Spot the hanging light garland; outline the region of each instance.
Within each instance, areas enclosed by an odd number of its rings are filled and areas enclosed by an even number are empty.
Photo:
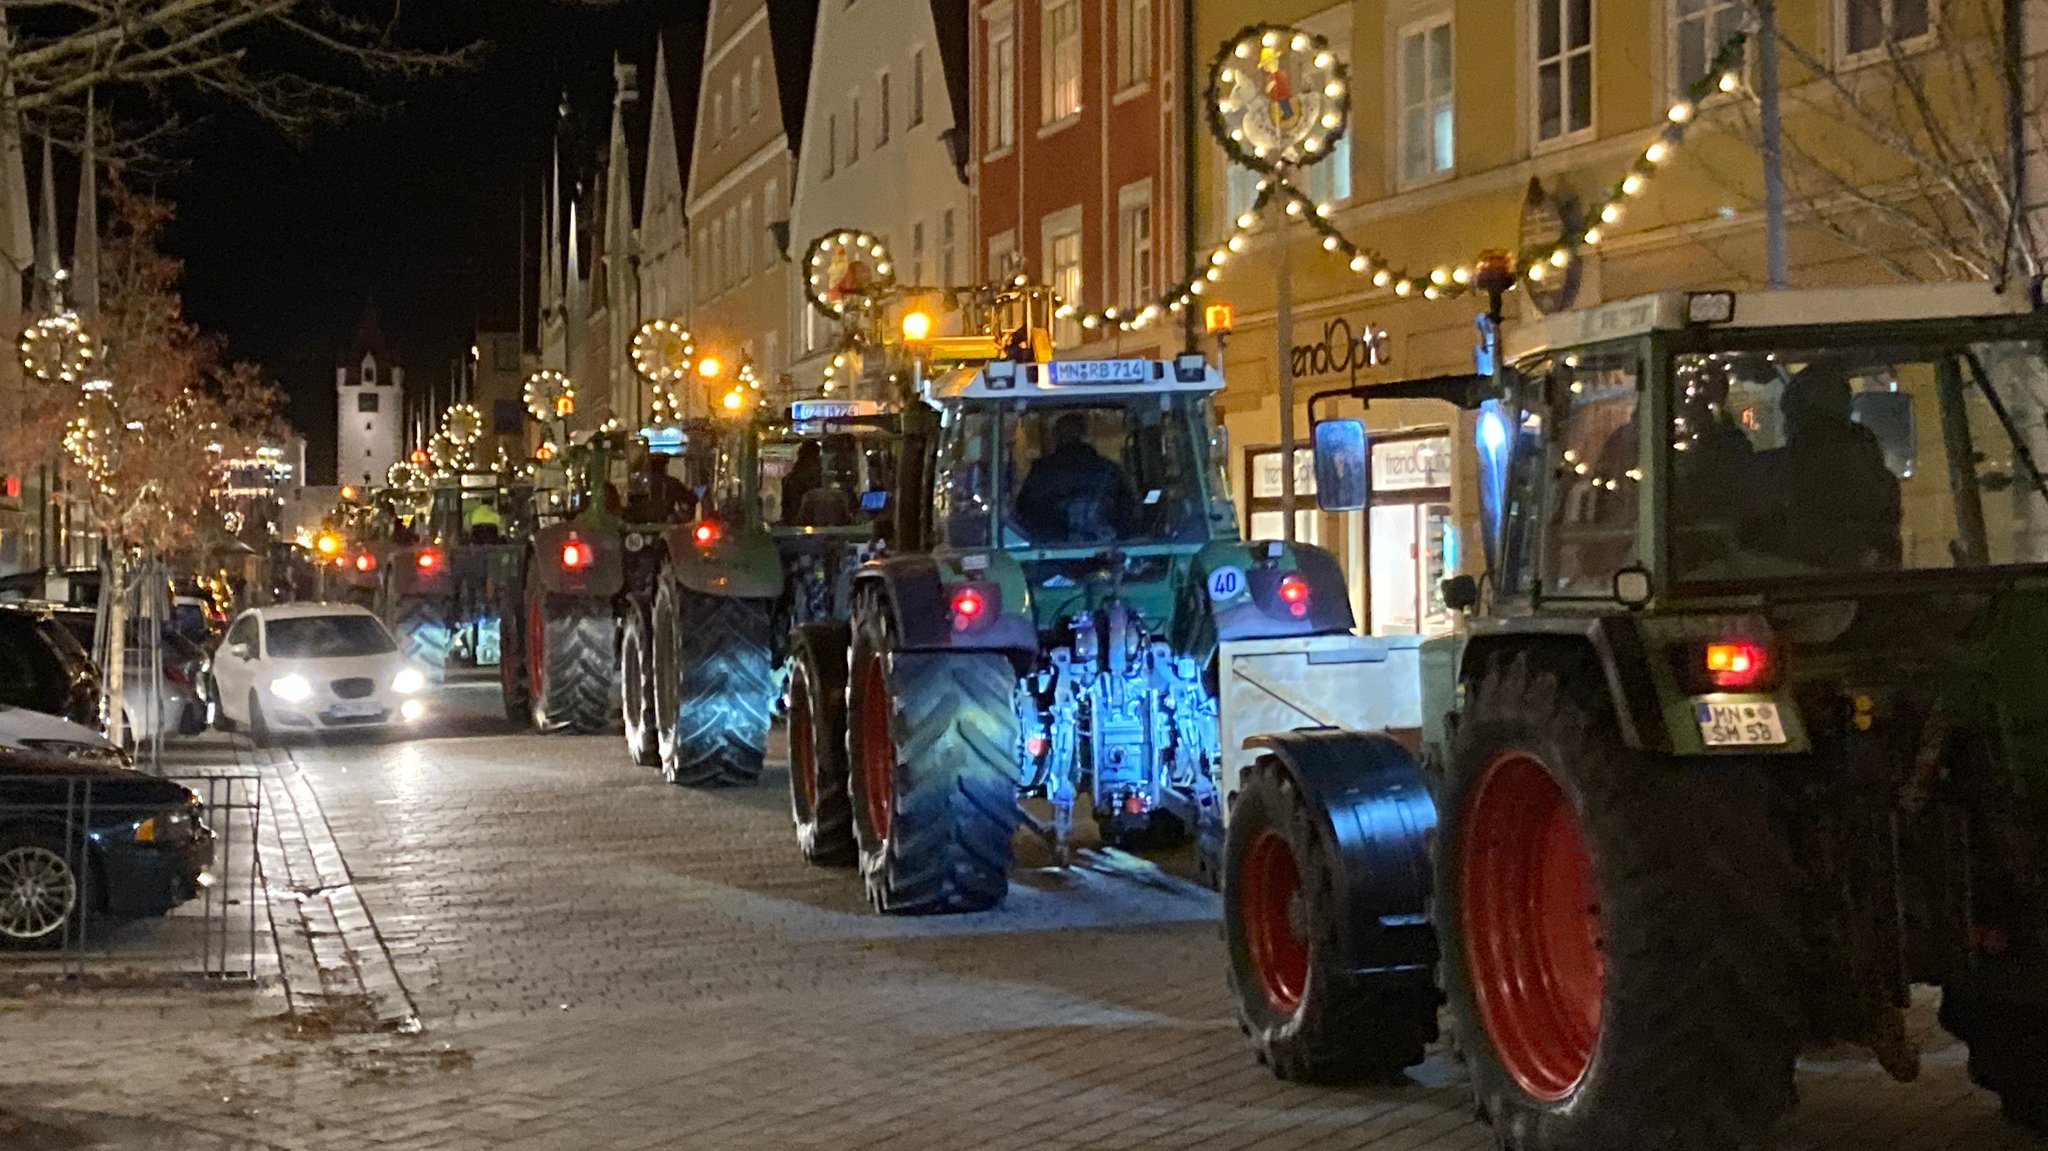
[[[21,365],[29,375],[43,383],[78,383],[87,377],[98,355],[96,344],[76,312],[69,310],[35,321],[24,330],[17,342]]]
[[[528,376],[523,387],[523,399],[529,413],[535,420],[543,422],[568,416],[574,412],[576,393],[570,378],[562,372],[550,369],[543,369]]]
[[[808,302],[832,318],[843,318],[851,307],[864,306],[894,290],[897,286],[893,262],[881,241],[863,230],[842,229],[826,233],[807,246],[804,267],[804,289]]]
[[[1125,308],[1109,307],[1093,312],[1056,297],[1056,316],[1077,320],[1084,329],[1138,330],[1194,305],[1210,285],[1220,281],[1231,258],[1244,251],[1267,210],[1277,199],[1290,218],[1307,221],[1325,250],[1345,260],[1350,271],[1399,298],[1449,299],[1474,290],[1478,258],[1433,264],[1426,272],[1399,266],[1383,254],[1344,235],[1333,222],[1331,205],[1317,201],[1287,180],[1278,164],[1284,155],[1268,145],[1263,157],[1244,139],[1231,139],[1232,121],[1212,113],[1211,131],[1235,161],[1266,173],[1256,184],[1254,203],[1234,219],[1229,237],[1203,256],[1201,273],[1172,285],[1150,302]],[[1524,249],[1516,259],[1517,276],[1539,285],[1562,273],[1588,249],[1598,247],[1673,157],[1698,115],[1699,106],[1717,94],[1733,94],[1741,89],[1740,69],[1746,50],[1746,35],[1738,33],[1723,44],[1702,75],[1667,111],[1665,122],[1635,159],[1588,214],[1586,225],[1569,231],[1554,244]],[[1283,36],[1296,30],[1261,25],[1247,29],[1225,45],[1214,72],[1229,68],[1248,38],[1261,48],[1267,35]],[[1223,102],[1239,98],[1212,86],[1212,112]],[[1329,74],[1343,79],[1342,62],[1334,62]],[[1312,36],[1306,50],[1319,51]]]

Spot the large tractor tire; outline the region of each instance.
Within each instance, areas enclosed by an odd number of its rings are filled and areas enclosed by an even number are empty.
[[[847,764],[846,691],[849,627],[841,623],[804,624],[795,631],[789,664],[788,715],[791,804],[799,845],[806,858],[821,866],[850,867],[858,861]]]
[[[1005,898],[1020,812],[1017,802],[1017,750],[1021,732],[1012,701],[1017,674],[1005,655],[989,653],[898,653],[887,609],[872,598],[856,616],[852,647],[849,727],[855,828],[868,896],[879,910],[894,913],[974,912],[995,907]]]
[[[637,766],[658,768],[661,764],[659,741],[660,722],[654,700],[653,679],[653,633],[649,605],[640,599],[630,599],[626,603],[619,647],[619,675],[624,733],[629,755]]]
[[[1224,849],[1223,895],[1231,990],[1237,1002],[1240,1025],[1260,1057],[1280,1079],[1310,1083],[1391,1082],[1424,1058],[1429,1044],[1437,1039],[1440,995],[1427,972],[1376,976],[1355,974],[1337,936],[1348,909],[1339,906],[1333,846],[1282,763],[1268,754],[1246,772],[1234,806]],[[1381,821],[1367,818],[1357,824],[1386,833]],[[1332,813],[1341,822],[1353,813]],[[1425,852],[1416,834],[1416,853]]]
[[[442,682],[445,678],[454,631],[449,622],[449,605],[438,599],[408,598],[398,601],[396,627],[402,652],[424,669],[433,682]]]
[[[532,694],[524,643],[526,624],[524,597],[512,589],[507,588],[500,591],[500,615],[502,622],[501,658],[499,664],[499,675],[503,708],[507,721],[519,728],[525,728],[532,723]]]
[[[2005,1118],[2039,1134],[2048,1134],[2048,988],[2042,988],[2037,964],[2016,963],[2008,956],[1986,957],[1979,970],[1944,988],[1939,1018],[1942,1026],[1969,1046],[1968,1071],[1973,1082],[1999,1096]]]
[[[664,581],[657,595],[657,699],[661,717],[659,747],[663,777],[673,784],[696,787],[734,786],[756,783],[761,775],[769,729],[772,688],[770,612],[766,601],[697,594]]]
[[[1727,1151],[1756,1143],[1794,1102],[1794,1062],[1804,1029],[1796,983],[1798,945],[1787,834],[1774,818],[1770,781],[1753,764],[1734,758],[1672,760],[1625,748],[1597,666],[1568,652],[1542,652],[1494,661],[1473,684],[1449,756],[1442,800],[1435,903],[1449,1004],[1479,1111],[1517,1151],[1599,1151],[1619,1147],[1675,1151]]]
[[[536,731],[597,734],[610,728],[615,624],[608,604],[575,597],[548,595],[536,585],[528,590],[525,606],[526,626],[523,640],[531,690],[531,721]]]

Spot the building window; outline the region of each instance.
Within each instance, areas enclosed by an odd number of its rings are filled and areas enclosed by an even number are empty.
[[[956,283],[955,243],[956,239],[955,210],[948,208],[942,213],[939,242],[939,268],[942,285],[950,286]]]
[[[1014,30],[1006,11],[1001,19],[991,21],[988,28],[987,113],[987,129],[988,149],[992,153],[1013,147],[1015,136],[1016,67]]]
[[[1246,508],[1248,537],[1255,540],[1276,540],[1284,537],[1286,520],[1281,450],[1276,447],[1260,447],[1246,450],[1247,493]],[[1315,482],[1312,449],[1297,447],[1295,451],[1295,539],[1312,545],[1319,542],[1319,516],[1315,504]]]
[[[915,284],[924,284],[925,254],[925,223],[920,220],[912,223],[910,283]]]
[[[730,77],[730,106],[732,114],[729,124],[729,128],[732,133],[737,134],[740,126],[742,102],[742,77],[737,71]]]
[[[1535,78],[1535,132],[1538,142],[1566,139],[1591,129],[1593,122],[1593,91],[1592,0],[1535,0],[1534,74]]]
[[[1841,30],[1843,53],[1852,57],[1881,51],[1924,38],[1932,32],[1932,0],[1839,0],[1837,25]]]
[[[1014,231],[1007,231],[989,239],[987,245],[987,269],[983,279],[990,281],[1008,278],[1015,273],[1017,264],[1016,236]]]
[[[1056,124],[1080,113],[1082,96],[1081,11],[1079,0],[1048,0],[1043,9],[1041,87],[1044,94],[1042,123]]]
[[[922,124],[924,117],[924,48],[919,48],[913,51],[911,59],[911,79],[910,106],[908,126],[914,127]]]
[[[764,229],[771,226],[781,218],[781,206],[779,202],[779,182],[771,177],[765,185],[762,195],[762,221]],[[776,245],[771,242],[763,242],[762,247],[762,266],[764,270],[772,269],[777,256]]]
[[[710,139],[714,144],[721,140],[725,134],[725,104],[723,95],[719,93],[713,93]]]
[[[751,60],[749,80],[749,117],[758,117],[762,109],[763,99],[763,60],[757,56]]]
[[[739,226],[739,264],[741,280],[750,279],[755,265],[756,235],[753,198],[749,197],[740,203]]]
[[[725,263],[727,271],[726,283],[728,287],[735,286],[744,278],[748,270],[739,258],[742,239],[740,232],[737,207],[728,207],[724,217],[725,240],[726,244]]]
[[[1401,106],[1399,126],[1400,170],[1403,183],[1419,182],[1449,171],[1454,163],[1454,118],[1452,22],[1447,14],[1431,22],[1405,30],[1401,35],[1398,62]]]
[[[367,356],[361,365],[361,376],[363,384],[367,386],[376,386],[378,378],[378,372],[376,362]]]
[[[1076,206],[1048,216],[1042,221],[1043,265],[1049,286],[1062,300],[1078,309],[1083,307],[1082,220],[1080,209]],[[1080,344],[1082,330],[1077,319],[1071,317],[1053,322],[1053,335],[1056,346]]]
[[[837,117],[835,112],[827,116],[824,169],[824,177],[828,179],[835,174],[837,153]]]
[[[1153,262],[1153,212],[1151,183],[1147,180],[1128,185],[1119,191],[1118,233],[1120,285],[1124,301],[1130,307],[1141,308],[1150,302],[1154,289]]]
[[[360,392],[358,396],[358,413],[376,413],[379,409],[379,395],[375,392]]]
[[[850,167],[860,157],[861,139],[861,105],[859,95],[852,96],[850,109],[848,163]]]
[[[1729,40],[1742,31],[1748,4],[1743,0],[1672,0],[1672,82],[1674,98],[1683,98],[1694,84],[1706,76],[1709,66]]]
[[[890,141],[892,126],[891,75],[885,71],[879,75],[879,100],[877,110],[877,134],[876,147],[879,148]]]
[[[1149,81],[1152,67],[1152,29],[1151,0],[1117,0],[1117,84],[1120,89],[1134,88]]]

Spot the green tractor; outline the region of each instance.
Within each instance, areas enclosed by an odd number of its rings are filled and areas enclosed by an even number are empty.
[[[496,473],[478,472],[439,477],[417,497],[416,512],[393,542],[378,590],[378,612],[399,635],[404,652],[440,679],[450,666],[490,667],[498,664],[501,635],[497,591],[516,579],[525,537],[532,527],[522,512],[530,498],[523,486],[508,484]]]
[[[646,680],[627,672],[628,728],[641,710],[665,779],[692,787],[751,784],[760,776],[774,709],[782,699],[792,644],[802,645],[808,628],[846,618],[851,570],[871,549],[888,502],[884,479],[894,475],[898,439],[895,416],[874,402],[823,399],[800,402],[782,414],[721,420],[710,430],[710,481],[698,522],[668,529],[646,614],[633,620],[646,629]]]
[[[1894,1078],[1911,1079],[1920,1060],[1905,1019],[1913,984],[1940,988],[1942,1025],[1968,1044],[1970,1072],[2019,1123],[2048,1129],[2048,577],[2048,314],[2028,291],[1957,285],[1743,294],[1662,294],[1529,322],[1510,338],[1497,374],[1350,389],[1356,399],[1434,395],[1473,410],[1486,573],[1447,581],[1445,597],[1469,619],[1458,634],[1426,642],[1419,665],[1420,756],[1384,732],[1321,730],[1270,735],[1232,792],[1224,871],[1226,933],[1240,1017],[1260,1055],[1282,1077],[1324,1080],[1395,1073],[1422,1058],[1444,1000],[1478,1108],[1504,1145],[1534,1151],[1646,1147],[1717,1151],[1756,1143],[1794,1102],[1794,1060],[1804,1045],[1839,1040],[1867,1047]],[[1319,500],[1332,511],[1363,506],[1370,474],[1360,422],[1333,418],[1315,424]],[[1416,691],[1362,669],[1325,685],[1331,692]]]
[[[802,629],[791,680],[793,782],[801,841],[814,861],[859,863],[871,902],[888,913],[945,913],[989,909],[1005,898],[1023,797],[1049,800],[1052,819],[1033,825],[1064,859],[1083,795],[1106,843],[1138,847],[1193,833],[1209,858],[1221,849],[1215,659],[1224,641],[1347,633],[1353,622],[1343,577],[1333,557],[1315,548],[1240,539],[1211,402],[1223,380],[1200,354],[1168,360],[994,360],[949,371],[921,386],[922,402],[906,406],[899,502],[878,555],[854,571],[850,624]],[[1043,341],[1012,339],[1017,354]]]

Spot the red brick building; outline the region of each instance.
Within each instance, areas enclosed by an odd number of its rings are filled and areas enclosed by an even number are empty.
[[[1088,310],[1142,307],[1183,276],[1184,126],[1180,85],[1184,0],[970,0],[968,164],[975,203],[975,268],[984,282],[1020,272],[1056,288],[1066,300]],[[1118,336],[1126,354],[1180,343],[1178,326],[1161,324],[1121,336],[1112,325],[1090,332],[1067,320],[1055,334],[1061,348]]]

